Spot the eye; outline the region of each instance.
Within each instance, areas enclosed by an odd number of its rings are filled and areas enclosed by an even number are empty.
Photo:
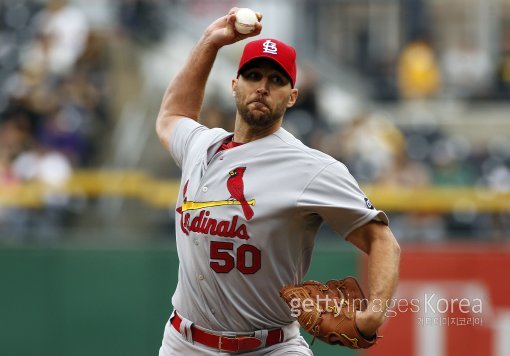
[[[252,71],[248,71],[243,75],[246,79],[256,81],[260,80],[262,77],[261,73],[258,72],[254,70]]]
[[[271,82],[280,86],[283,86],[287,84],[287,82],[286,78],[278,74],[275,74],[270,77]]]

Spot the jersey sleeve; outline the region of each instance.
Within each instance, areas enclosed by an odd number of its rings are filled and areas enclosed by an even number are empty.
[[[194,120],[187,118],[182,118],[176,123],[173,131],[169,139],[170,152],[176,164],[182,169],[186,164],[189,157],[194,157],[196,158],[204,154],[214,140],[227,133],[225,130],[218,128],[210,129]]]
[[[322,219],[344,238],[345,238],[354,230],[373,220],[379,221],[388,224],[389,222],[385,213],[376,209],[365,195],[354,178],[343,164],[337,161],[328,165],[314,177],[304,190],[298,200],[298,206],[306,207],[314,213],[320,215]]]

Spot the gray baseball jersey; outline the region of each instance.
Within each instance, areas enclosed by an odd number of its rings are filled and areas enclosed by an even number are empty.
[[[171,153],[176,163],[182,170],[182,181],[176,209],[176,228],[177,248],[180,262],[177,288],[172,299],[175,309],[186,318],[203,327],[211,330],[241,332],[279,327],[293,322],[287,305],[279,296],[279,290],[283,285],[302,282],[309,266],[316,233],[322,222],[326,222],[344,238],[355,229],[372,220],[388,223],[386,215],[372,206],[344,165],[327,155],[307,147],[283,128],[264,138],[230,149],[217,152],[222,143],[233,134],[221,129],[209,129],[190,119],[184,118],[178,122],[170,139]]]

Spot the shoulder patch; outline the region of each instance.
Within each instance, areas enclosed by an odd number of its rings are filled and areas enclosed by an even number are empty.
[[[375,208],[368,198],[365,197],[365,199],[364,197],[365,203],[368,209],[375,210]]]

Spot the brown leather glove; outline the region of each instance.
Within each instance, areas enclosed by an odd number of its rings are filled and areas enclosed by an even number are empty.
[[[280,290],[280,295],[287,303],[303,328],[315,337],[312,342],[317,338],[329,344],[337,344],[355,349],[372,347],[376,342],[377,334],[370,339],[365,338],[358,330],[356,324],[356,310],[364,311],[367,306],[367,301],[359,284],[354,277],[347,277],[341,280],[330,280],[325,284],[315,281],[307,281],[302,284],[286,286]]]

